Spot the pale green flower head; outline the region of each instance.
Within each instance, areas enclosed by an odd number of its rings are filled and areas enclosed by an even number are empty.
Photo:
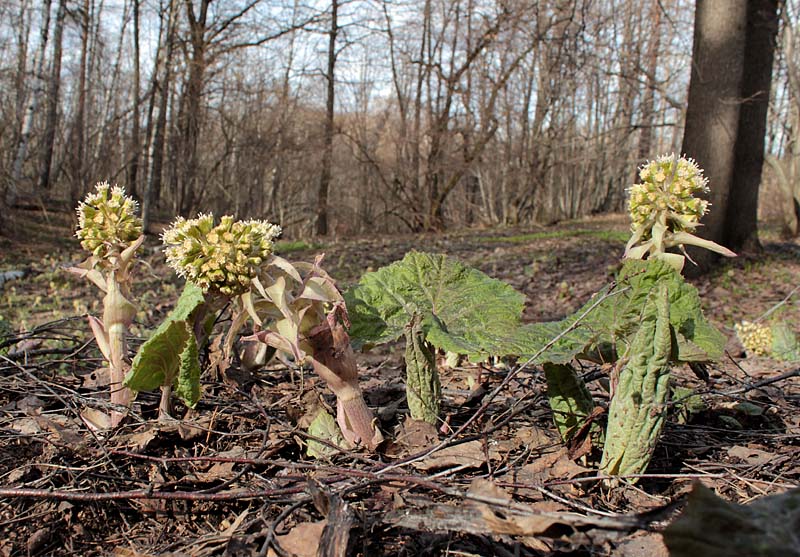
[[[188,220],[180,217],[162,235],[167,262],[177,273],[207,292],[211,291],[230,296],[240,294],[249,289],[253,278],[257,276],[262,265],[273,250],[273,239],[282,232],[279,226],[260,220],[234,221],[233,216],[223,216],[215,226],[213,214],[200,214],[197,218]]]
[[[639,174],[642,183],[635,184],[629,188],[629,197],[628,206],[631,219],[631,227],[632,231],[643,230],[642,238],[649,237],[653,226],[660,216],[664,216],[669,229],[675,232],[694,230],[708,210],[709,202],[695,195],[708,192],[707,180],[703,177],[703,172],[693,159],[677,158],[673,156],[662,156],[654,161],[650,161],[641,168]]]
[[[667,154],[645,164],[639,171],[641,182],[629,187],[628,207],[631,220],[631,238],[626,246],[625,257],[631,259],[655,258],[664,260],[680,271],[686,258],[684,246],[692,245],[708,249],[729,257],[736,256],[730,250],[713,242],[694,235],[695,229],[700,226],[700,220],[708,211],[710,203],[698,195],[710,191],[702,170],[693,159]],[[668,253],[666,249],[678,247],[684,254]]]
[[[772,351],[773,338],[771,328],[768,326],[743,320],[743,321],[734,325],[734,328],[737,336],[747,352],[753,355],[762,356],[768,355]]]
[[[81,241],[81,246],[100,260],[104,260],[113,254],[121,252],[139,238],[142,233],[142,220],[136,214],[139,204],[133,199],[125,195],[124,189],[118,186],[110,186],[106,181],[96,184],[95,191],[88,194],[84,201],[80,203],[77,212],[79,221],[76,235]]]

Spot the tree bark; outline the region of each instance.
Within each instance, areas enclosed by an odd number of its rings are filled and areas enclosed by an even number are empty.
[[[12,167],[11,179],[7,186],[5,194],[5,202],[7,206],[15,205],[19,190],[19,184],[22,178],[23,166],[27,155],[33,128],[34,119],[45,90],[44,63],[49,35],[49,29],[51,5],[51,0],[45,0],[42,4],[42,20],[40,26],[40,38],[34,62],[33,75],[33,86],[28,103],[24,110],[20,136],[17,146],[17,150]]]
[[[723,245],[729,198],[733,179],[736,139],[739,129],[742,75],[744,67],[745,35],[747,24],[747,0],[696,0],[692,63],[682,152],[695,159],[705,171],[705,176],[709,179],[711,210],[704,220],[705,227],[699,230],[702,236]],[[701,270],[707,270],[716,259],[707,250],[691,250],[691,256],[699,265]]]
[[[53,46],[53,54],[51,74],[48,89],[48,103],[45,128],[41,152],[38,185],[38,192],[49,189],[51,182],[51,169],[54,150],[58,116],[59,94],[61,79],[61,69],[63,28],[66,11],[66,0],[60,0],[55,22]]]
[[[328,35],[328,54],[326,75],[327,85],[326,112],[323,135],[324,142],[321,173],[318,190],[316,213],[316,226],[315,231],[317,236],[324,236],[328,234],[328,197],[332,174],[335,105],[335,69],[337,53],[336,48],[336,41],[339,30],[338,19],[339,0],[331,0],[331,20]]]
[[[773,57],[778,28],[778,6],[781,0],[748,0],[747,25],[743,78],[741,88],[742,105],[739,116],[739,132],[736,139],[735,154],[735,164],[723,235],[724,245],[735,251],[756,251],[760,249],[757,221],[759,188],[762,174],[768,109],[772,76]]]

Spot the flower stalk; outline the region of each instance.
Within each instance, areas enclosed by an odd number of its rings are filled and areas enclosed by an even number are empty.
[[[85,263],[67,270],[89,280],[104,292],[102,321],[93,316],[89,316],[89,323],[100,350],[109,366],[112,410],[110,416],[110,424],[115,427],[127,413],[120,408],[128,408],[132,400],[132,392],[122,384],[129,365],[127,339],[127,334],[136,314],[136,308],[130,300],[132,280],[131,272],[136,252],[143,242],[142,221],[137,215],[137,202],[124,194],[125,189],[103,182],[97,184],[94,192],[88,194],[77,210],[79,222],[76,235],[81,241],[81,246],[91,254]]]

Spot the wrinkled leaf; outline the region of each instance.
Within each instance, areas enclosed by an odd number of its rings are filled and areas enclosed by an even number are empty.
[[[650,260],[626,260],[617,278],[617,290],[604,289],[572,315],[561,321],[526,325],[519,330],[514,342],[515,353],[525,358],[533,356],[560,333],[577,323],[574,329],[568,332],[551,347],[536,358],[536,362],[566,363],[575,357],[586,356],[595,351],[613,356],[613,351],[608,348],[616,346],[617,353],[623,353],[638,329],[641,311],[649,294],[660,284],[667,285],[670,307],[669,320],[674,330],[677,350],[672,354],[673,362],[712,361],[722,357],[726,338],[706,320],[702,312],[698,291],[667,263],[654,259]]]
[[[136,391],[153,390],[162,386],[176,384],[176,392],[190,407],[196,404],[200,392],[199,377],[200,373],[198,353],[191,316],[206,300],[201,289],[188,281],[175,307],[147,341],[140,347],[124,380],[124,385]]]
[[[672,342],[669,318],[670,308],[666,284],[661,284],[644,303],[639,329],[635,334],[626,357],[628,361],[620,373],[616,391],[610,405],[604,450],[600,468],[607,474],[616,475],[639,474],[645,471],[650,461],[663,425],[669,393],[670,359]]]
[[[426,341],[441,349],[480,358],[490,354],[506,354],[507,337],[519,326],[519,318],[523,309],[524,297],[502,281],[496,280],[449,257],[412,251],[399,261],[363,276],[361,280],[345,297],[352,324],[350,335],[359,344],[379,344],[400,338],[415,312],[421,315]]]
[[[171,385],[177,376],[181,362],[181,356],[192,334],[185,320],[169,321],[164,324],[141,346],[134,359],[130,370],[124,379],[124,385],[136,391],[154,390],[164,385]]]
[[[412,418],[432,424],[437,423],[440,408],[441,388],[435,357],[425,340],[420,315],[414,315],[411,322],[405,329],[406,345],[405,355],[406,371],[406,384],[407,402]]]
[[[201,395],[200,382],[200,378],[201,370],[199,362],[199,353],[197,343],[193,334],[186,341],[180,354],[180,364],[174,392],[188,407],[193,408],[199,400]]]

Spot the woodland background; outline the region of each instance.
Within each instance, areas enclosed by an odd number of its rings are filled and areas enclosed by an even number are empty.
[[[647,159],[681,149],[691,65],[695,2],[687,0],[542,0],[325,0],[6,0],[0,3],[0,182],[6,207],[71,208],[97,180],[117,182],[142,201],[147,222],[208,211],[269,219],[284,226],[288,237],[439,230],[467,225],[519,225],[545,223],[622,209],[637,166]],[[765,147],[767,182],[785,185],[799,182],[800,60],[797,0],[780,5]],[[775,193],[788,207],[784,215],[786,233],[797,233],[797,205]]]

